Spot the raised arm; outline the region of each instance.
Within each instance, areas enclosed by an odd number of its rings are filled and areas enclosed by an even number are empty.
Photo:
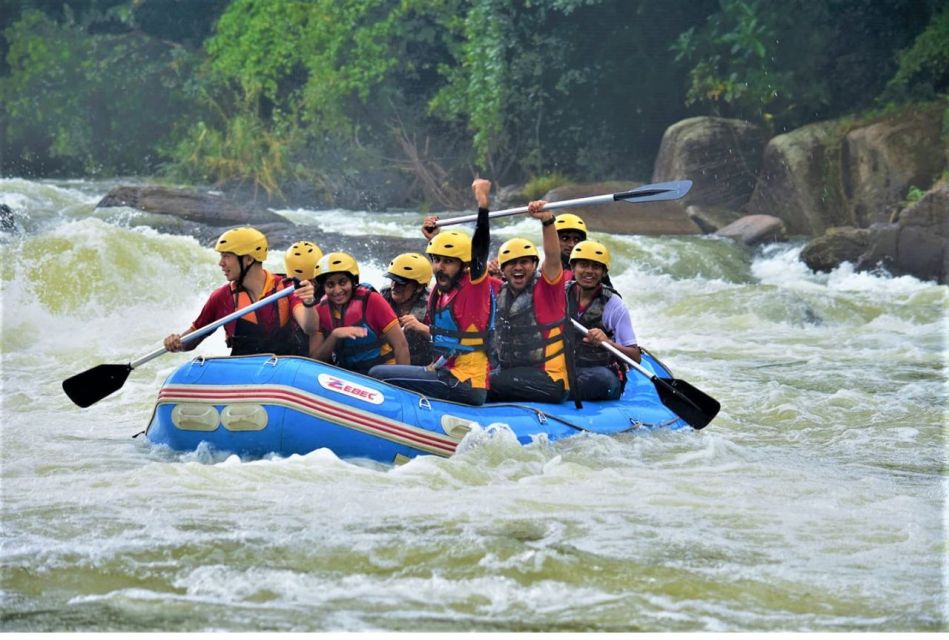
[[[548,203],[542,200],[529,202],[528,213],[533,217],[540,220],[542,224],[542,233],[544,256],[541,270],[547,281],[554,282],[559,279],[563,269],[560,257],[560,244],[556,229],[553,223],[554,217],[553,213],[543,209]]]
[[[478,203],[478,217],[474,234],[472,240],[472,258],[470,270],[470,276],[473,281],[479,280],[487,271],[490,242],[490,222],[488,218],[490,202],[489,195],[491,187],[491,182],[484,179],[475,179],[472,184],[472,189]]]

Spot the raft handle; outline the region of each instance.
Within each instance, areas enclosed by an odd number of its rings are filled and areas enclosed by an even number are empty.
[[[420,396],[418,404],[418,408],[425,409],[431,412],[432,407],[430,402],[428,398],[424,396]]]

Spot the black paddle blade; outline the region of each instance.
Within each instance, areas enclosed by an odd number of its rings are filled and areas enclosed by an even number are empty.
[[[661,379],[654,376],[653,381],[661,401],[666,406],[695,429],[701,429],[711,422],[720,410],[720,403],[682,379]]]
[[[82,408],[88,407],[121,388],[132,370],[131,364],[102,364],[73,376],[63,381],[62,386],[67,396],[77,405]]]

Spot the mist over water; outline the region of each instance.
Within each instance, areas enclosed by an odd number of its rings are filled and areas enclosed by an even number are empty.
[[[101,363],[124,363],[158,347],[167,333],[185,330],[221,277],[215,252],[192,238],[162,234],[143,225],[150,218],[131,209],[93,209],[108,183],[0,180],[0,201],[15,209],[17,229],[0,233],[2,406],[0,492],[2,500],[2,629],[12,631],[276,631],[946,631],[945,502],[946,288],[911,278],[853,272],[848,264],[829,274],[813,274],[798,259],[801,241],[749,250],[716,238],[605,236],[615,265],[611,276],[631,311],[639,341],[688,381],[722,402],[721,414],[703,431],[577,437],[521,447],[500,424],[471,434],[453,458],[418,458],[398,468],[340,459],[325,449],[303,456],[246,460],[207,450],[180,455],[131,437],[145,428],[164,377],[193,355],[225,352],[220,331],[191,354],[167,354],[135,370],[120,391],[87,409],[77,409],[60,390],[62,379]],[[294,210],[279,213],[330,232],[416,237],[423,214]],[[514,235],[539,236],[531,221],[511,219],[492,228],[495,244]],[[358,256],[362,279],[378,284],[391,255]],[[282,271],[282,248],[272,252],[267,266]]]

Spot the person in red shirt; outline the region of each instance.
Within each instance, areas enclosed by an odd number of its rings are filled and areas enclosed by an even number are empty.
[[[312,357],[329,362],[358,373],[368,373],[373,366],[380,364],[408,364],[410,360],[409,348],[398,318],[383,296],[367,285],[359,285],[359,265],[351,255],[341,252],[334,252],[324,256],[317,265],[316,279],[325,293],[317,308],[319,317],[319,335],[313,343]]]
[[[557,403],[565,401],[569,391],[565,344],[566,301],[558,235],[554,227],[554,215],[543,209],[546,201],[534,201],[529,204],[528,214],[542,222],[544,260],[538,273],[539,254],[532,242],[522,238],[513,238],[502,245],[499,251],[498,260],[505,282],[497,298],[497,313],[494,340],[500,367],[491,374],[488,401],[527,401]]]
[[[446,230],[436,233],[437,216],[428,216],[423,223],[422,233],[429,241],[426,251],[432,262],[436,285],[429,295],[428,310],[423,322],[411,317],[405,326],[407,331],[418,331],[431,337],[433,351],[438,360],[428,366],[379,366],[370,371],[370,375],[395,385],[433,397],[477,406],[484,403],[487,393],[489,370],[488,348],[496,281],[486,274],[490,240],[488,211],[491,182],[478,178],[471,184],[479,209],[473,238],[463,231]]]
[[[204,327],[229,314],[292,285],[263,268],[268,252],[267,237],[255,228],[243,227],[229,230],[221,235],[214,248],[220,253],[219,264],[228,283],[213,292],[197,317],[185,333]],[[307,346],[299,337],[298,327],[308,334],[315,332],[318,327],[316,315],[310,308],[315,304],[313,284],[304,281],[295,293],[276,301],[225,325],[226,341],[232,355],[246,355],[258,353],[273,353],[277,355],[307,355]],[[171,352],[193,349],[207,336],[182,344],[181,334],[173,333],[165,338],[164,347]]]

